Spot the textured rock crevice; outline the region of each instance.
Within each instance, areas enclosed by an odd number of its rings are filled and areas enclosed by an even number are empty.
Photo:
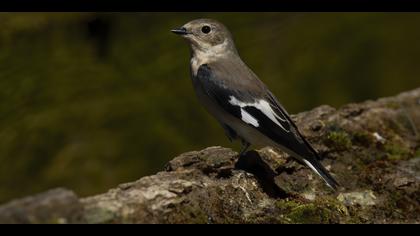
[[[397,96],[356,104],[349,104],[337,110],[328,106],[321,106],[310,111],[293,116],[303,134],[321,155],[322,162],[332,173],[341,185],[340,191],[334,193],[309,169],[295,162],[285,154],[267,147],[261,150],[248,152],[246,156],[239,159],[237,153],[230,149],[219,147],[212,147],[199,151],[185,153],[175,158],[166,165],[163,171],[151,176],[144,177],[135,182],[123,184],[102,194],[85,198],[78,198],[73,192],[63,189],[52,190],[38,195],[10,202],[0,207],[0,223],[7,223],[420,223],[420,133],[420,88]]]

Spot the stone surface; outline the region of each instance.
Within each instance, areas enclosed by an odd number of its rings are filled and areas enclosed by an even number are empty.
[[[59,189],[55,189],[33,196],[14,201],[0,207],[0,223],[78,223],[83,222],[83,207],[80,203],[78,198],[72,191],[60,188]]]

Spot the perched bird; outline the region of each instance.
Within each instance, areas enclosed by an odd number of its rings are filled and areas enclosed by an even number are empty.
[[[224,129],[226,134],[231,141],[237,139],[242,141],[243,148],[240,155],[244,154],[251,145],[260,147],[269,146],[277,148],[284,151],[301,163],[305,164],[320,176],[332,189],[337,189],[338,184],[318,160],[319,156],[312,146],[306,141],[286,111],[266,86],[241,59],[235,46],[230,32],[225,26],[216,20],[208,19],[198,19],[189,22],[180,28],[171,31],[181,36],[188,41],[191,51],[191,57],[190,66],[193,85],[198,99],[211,115],[215,117]]]

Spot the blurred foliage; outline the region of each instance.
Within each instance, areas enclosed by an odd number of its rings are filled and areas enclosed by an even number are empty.
[[[237,144],[230,144],[219,126],[196,101],[189,78],[189,52],[186,43],[168,31],[196,18],[209,17],[223,21],[231,30],[243,59],[273,91],[292,114],[323,104],[335,106],[390,95],[419,86],[420,14],[414,13],[119,13],[0,13],[0,202],[58,186],[68,187],[83,195],[98,193],[116,185],[161,170],[167,161],[180,153],[215,145],[239,147]]]

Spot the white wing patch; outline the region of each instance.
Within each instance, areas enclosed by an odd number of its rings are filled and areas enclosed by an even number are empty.
[[[241,109],[241,117],[243,121],[254,126],[255,127],[259,127],[259,123],[258,120],[257,120],[247,112],[245,110]]]
[[[260,126],[259,125],[258,120],[256,119],[252,116],[246,111],[243,108],[247,106],[252,106],[258,109],[259,110],[271,120],[284,130],[284,131],[289,132],[288,130],[284,128],[284,126],[276,119],[286,122],[286,120],[278,116],[272,109],[269,103],[266,101],[262,99],[256,102],[250,103],[241,102],[233,96],[230,96],[230,98],[229,103],[233,105],[241,107],[241,116],[243,121],[256,127]]]

